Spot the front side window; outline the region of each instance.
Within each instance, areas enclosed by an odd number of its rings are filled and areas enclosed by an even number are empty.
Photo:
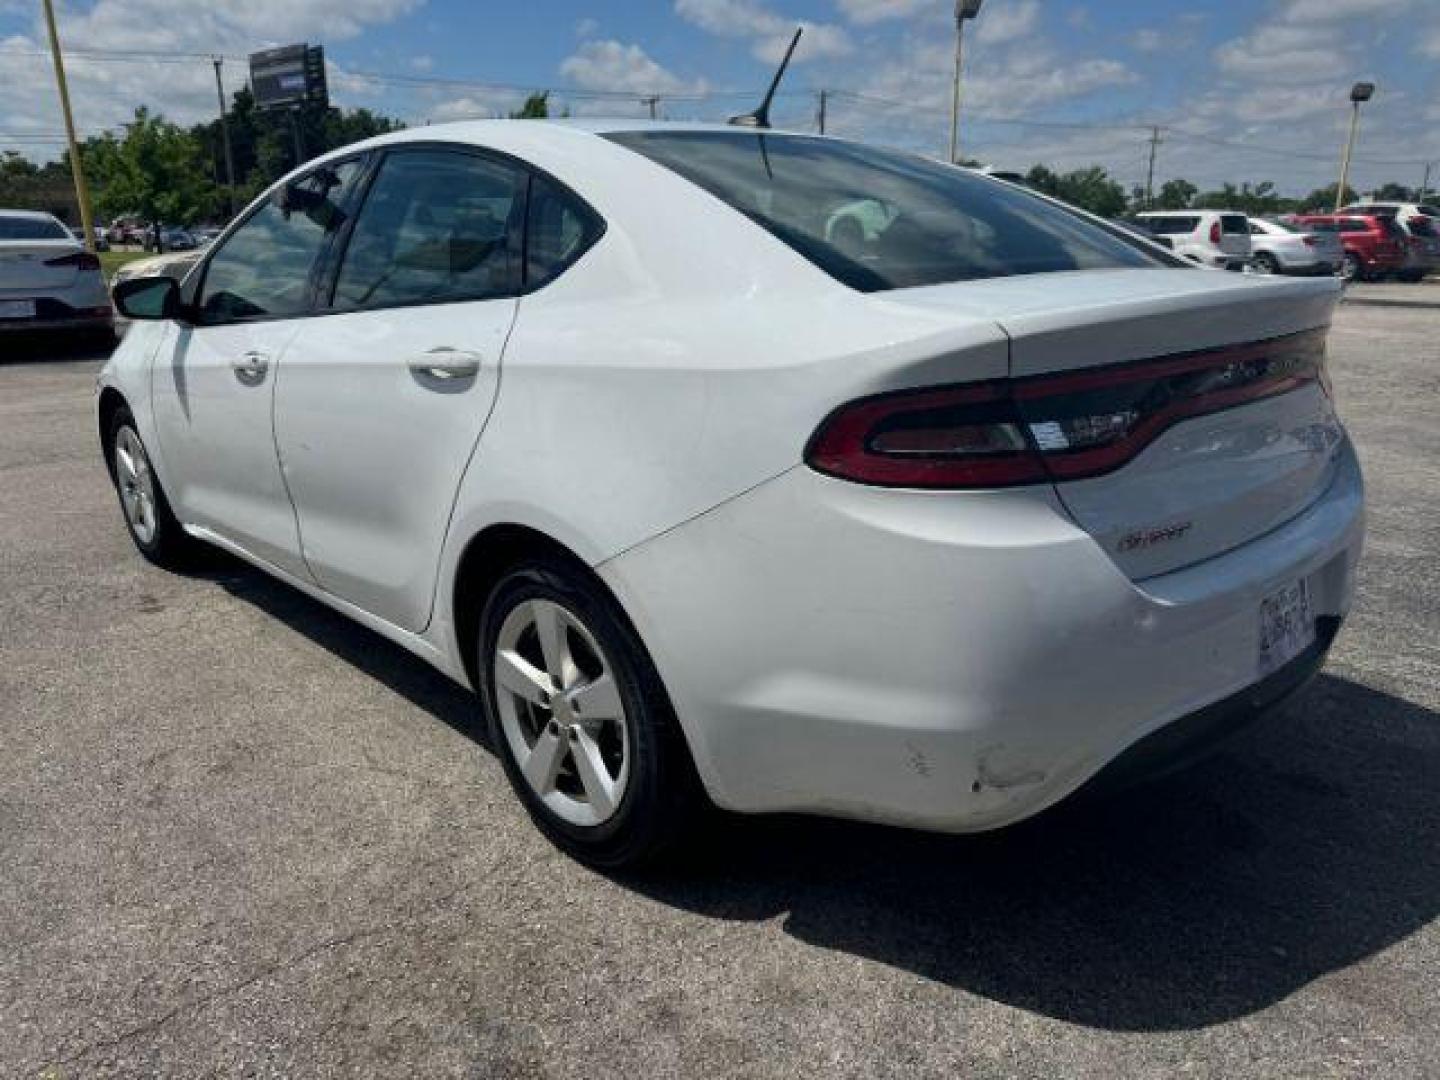
[[[328,239],[337,233],[346,220],[345,203],[362,170],[358,160],[323,167],[300,180],[277,188],[264,205],[234,231],[207,263],[198,303],[199,320],[207,324],[247,318],[296,316],[310,309],[310,277],[316,260]]]
[[[695,183],[746,216],[831,276],[861,292],[1013,275],[1106,268],[1171,266],[1084,218],[1020,188],[923,158],[839,141],[776,133],[685,131],[629,131],[605,136]]]
[[[393,152],[385,159],[357,219],[336,281],[333,308],[348,309],[513,295],[519,290],[526,178],[521,168],[474,154],[442,150]]]

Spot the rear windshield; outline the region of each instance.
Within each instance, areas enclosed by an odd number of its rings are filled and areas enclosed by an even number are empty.
[[[1245,235],[1249,233],[1249,226],[1248,219],[1245,215],[1231,214],[1221,215],[1222,230],[1223,234],[1238,235]]]
[[[73,239],[58,220],[52,219],[0,215],[0,241],[13,241]]]
[[[639,132],[611,133],[608,138],[681,175],[750,218],[821,269],[855,289],[868,292],[967,280],[1063,271],[1167,265],[1114,233],[1020,188],[919,157],[814,137],[754,132]]]
[[[1144,225],[1153,233],[1159,235],[1180,235],[1192,233],[1198,228],[1200,220],[1198,216],[1167,216],[1165,217],[1146,217],[1141,219]]]

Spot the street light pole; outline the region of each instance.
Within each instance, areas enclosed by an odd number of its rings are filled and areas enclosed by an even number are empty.
[[[66,130],[72,176],[75,188],[86,250],[94,254],[96,246],[88,192],[76,136],[67,83],[53,8],[51,0],[43,0],[43,6],[56,76],[59,96]]]
[[[224,158],[226,170],[227,190],[227,206],[230,216],[235,213],[235,182],[233,154],[228,123],[227,110],[221,72],[223,60],[218,56],[213,58],[220,114],[221,132],[224,145]]]
[[[1348,186],[1353,153],[1358,134],[1360,111],[1360,105],[1373,97],[1376,86],[1372,83],[1359,82],[1352,87],[1350,98],[1352,105],[1352,114],[1348,137],[1343,154],[1339,183],[1337,189],[1335,212],[1339,212],[1345,204],[1345,193]]]
[[[960,107],[963,57],[963,35],[965,22],[977,18],[984,0],[957,0],[955,13],[956,23],[956,42],[954,68],[950,135],[948,160],[953,164],[958,163],[959,157],[959,111]]]

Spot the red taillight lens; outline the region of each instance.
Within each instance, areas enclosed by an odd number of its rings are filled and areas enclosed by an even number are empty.
[[[822,424],[807,448],[806,461],[818,471],[847,480],[883,486],[954,489],[1000,487],[1046,480],[1044,468],[1028,443],[1004,383],[891,394],[862,400],[841,407]]]
[[[82,251],[47,260],[44,265],[52,267],[72,267],[80,271],[99,270],[101,265],[97,256],[89,252]]]
[[[986,488],[1093,477],[1120,468],[1175,423],[1318,383],[1328,392],[1324,370],[1325,332],[1312,331],[1266,342],[1027,380],[897,393],[859,400],[839,409],[821,425],[807,449],[806,462],[819,471],[844,479],[881,486],[956,489]]]
[[[1222,233],[1221,224],[1217,221],[1212,224],[1210,231],[1210,243],[1217,245],[1220,243]]]

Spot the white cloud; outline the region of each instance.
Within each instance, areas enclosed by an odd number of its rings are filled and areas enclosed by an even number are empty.
[[[611,40],[586,41],[560,65],[560,73],[581,88],[587,90],[632,92],[637,94],[702,93],[707,88],[704,80],[686,81],[668,70],[649,57],[640,46]]]
[[[914,14],[929,5],[930,0],[838,0],[838,6],[846,18],[854,24],[867,25],[887,20],[904,18]]]
[[[1384,17],[1402,14],[1413,7],[1417,0],[1291,0],[1281,12],[1281,18],[1292,23],[1302,23],[1341,22],[1363,17]]]
[[[424,0],[249,0],[242,4],[210,4],[186,0],[100,0],[86,8],[66,6],[57,12],[77,124],[83,138],[129,121],[136,107],[144,105],[172,120],[187,124],[212,118],[217,108],[213,68],[205,56],[212,53],[243,54],[286,41],[336,41],[356,36],[369,26],[391,21],[416,9]],[[60,127],[58,102],[48,58],[44,26],[37,12],[28,32],[0,41],[0,132],[19,132]],[[330,64],[331,96],[374,94],[375,85],[348,79],[343,71]],[[115,56],[125,52],[202,54],[166,63]],[[246,74],[241,65],[227,63],[223,71],[228,92],[239,88]],[[86,58],[85,52],[110,54],[108,63]]]
[[[1301,25],[1273,22],[1262,24],[1248,35],[1224,43],[1215,50],[1215,61],[1223,73],[1260,82],[1312,82],[1317,75],[1335,72],[1346,66],[1344,29],[1338,27]]]
[[[976,21],[977,35],[982,43],[992,46],[1008,43],[1035,34],[1040,20],[1040,6],[1038,0],[1017,0],[1004,6],[994,5],[984,8]]]
[[[752,52],[759,60],[774,64],[782,57],[797,26],[803,27],[804,33],[795,55],[795,61],[850,55],[855,49],[845,29],[836,25],[791,18],[777,13],[753,0],[675,0],[674,10],[684,19],[717,36],[753,40]]]
[[[411,68],[419,72],[428,72],[434,69],[435,63],[434,58],[427,54],[419,54],[411,57],[409,61]]]
[[[599,30],[599,22],[593,18],[586,17],[578,20],[575,25],[574,30],[576,37],[583,39],[595,36]]]

